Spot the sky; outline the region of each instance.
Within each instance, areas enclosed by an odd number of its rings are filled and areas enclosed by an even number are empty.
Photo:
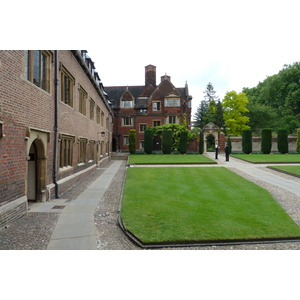
[[[68,2],[54,0],[52,5],[46,8],[48,15],[44,15],[45,10],[33,13],[31,18],[23,12],[28,9],[28,1],[19,1],[19,19],[24,26],[24,30],[17,25],[16,18],[11,18],[9,12],[14,12],[15,1],[5,4],[7,13],[1,20],[3,27],[7,29],[2,32],[1,44],[7,49],[7,44],[12,45],[14,49],[23,48],[29,43],[30,49],[36,48],[65,49],[86,49],[93,60],[104,86],[123,85],[144,85],[145,65],[151,64],[157,67],[157,84],[165,73],[170,76],[175,87],[184,87],[186,81],[189,87],[189,93],[193,96],[192,109],[193,114],[204,97],[203,92],[211,81],[216,92],[222,101],[227,90],[241,92],[244,87],[254,87],[268,76],[278,73],[285,64],[291,64],[300,60],[300,50],[297,0],[276,1],[254,0],[250,1],[236,0],[212,0],[208,1],[194,0],[157,0],[145,1],[139,0],[83,1],[73,0],[74,5],[70,13]],[[36,0],[30,0],[30,5],[38,7],[40,2]]]

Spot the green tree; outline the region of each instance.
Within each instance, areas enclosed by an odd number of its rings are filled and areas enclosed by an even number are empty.
[[[203,93],[206,95],[204,97],[206,101],[210,102],[211,100],[218,101],[219,99],[220,98],[216,95],[216,91],[215,91],[213,86],[211,82],[210,81],[207,85],[206,89]]]
[[[300,128],[298,128],[297,131],[297,142],[296,151],[299,152],[300,152]]]
[[[162,131],[162,150],[163,154],[171,154],[172,150],[172,131],[167,129],[166,129]]]
[[[225,124],[224,115],[223,106],[221,102],[219,100],[216,105],[216,111],[213,122],[216,125],[220,128],[225,128]]]
[[[185,154],[187,152],[188,138],[188,132],[187,130],[185,131],[181,131],[180,136],[179,152],[182,154]]]
[[[280,153],[284,154],[289,152],[288,147],[289,147],[288,142],[288,134],[287,130],[283,129],[279,129],[278,132],[277,140],[278,150]]]
[[[268,128],[264,128],[266,129],[262,129],[261,134],[261,152],[264,154],[270,154],[272,146],[272,130]]]
[[[235,136],[240,134],[241,136],[242,130],[251,128],[247,124],[250,118],[244,115],[248,111],[247,107],[248,99],[245,93],[238,93],[234,91],[229,91],[231,92],[227,92],[222,102],[224,110],[224,116],[227,134],[231,134]]]
[[[152,130],[149,128],[147,128],[144,133],[144,150],[146,154],[152,154],[153,150],[153,130]]]
[[[135,129],[131,129],[129,133],[129,150],[130,154],[134,154],[136,151],[136,131]]]
[[[273,128],[277,128],[279,121],[278,115],[277,114],[274,108],[262,104],[256,103],[248,103],[247,107],[249,111],[244,114],[249,118],[248,126],[252,129],[254,133],[259,133],[262,128],[266,128],[268,127]]]
[[[200,133],[199,148],[199,154],[203,154],[204,152],[204,137],[203,130],[201,130]]]
[[[252,130],[248,129],[246,129],[242,131],[242,151],[246,154],[248,154],[252,153]]]

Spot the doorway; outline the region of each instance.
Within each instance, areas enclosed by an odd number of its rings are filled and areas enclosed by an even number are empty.
[[[33,142],[30,148],[29,153],[28,167],[27,182],[27,199],[31,201],[36,201],[37,199],[37,151],[35,142]]]

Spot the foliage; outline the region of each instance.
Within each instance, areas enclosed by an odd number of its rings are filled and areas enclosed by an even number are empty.
[[[136,131],[135,129],[131,129],[129,133],[129,150],[130,154],[134,154],[136,151]]]
[[[297,147],[296,148],[297,152],[300,152],[300,128],[298,128],[297,131]]]
[[[266,128],[268,127],[273,128],[277,128],[279,120],[278,121],[278,116],[274,108],[262,104],[256,103],[250,102],[252,103],[248,103],[247,107],[249,111],[244,114],[249,118],[249,121],[248,126],[252,129],[254,133],[259,133],[261,129],[262,128]]]
[[[185,131],[181,131],[180,134],[180,138],[179,151],[181,154],[185,154],[187,152],[188,138],[188,132],[187,130]]]
[[[172,151],[172,143],[173,145],[172,136],[172,131],[166,129],[162,131],[162,150],[163,154],[170,154]]]
[[[146,154],[152,154],[153,150],[153,130],[152,130],[148,128],[147,128],[144,133],[144,150]]]
[[[232,145],[231,141],[230,136],[228,136],[227,141],[229,148],[229,153],[233,152],[232,151]]]
[[[286,129],[287,129],[289,133],[293,133],[300,124],[295,122],[295,120],[299,122],[300,121],[297,117],[300,113],[300,62],[297,62],[290,65],[286,65],[277,74],[267,77],[264,81],[259,83],[256,87],[250,88],[244,88],[243,91],[248,95],[249,103],[267,106],[273,109],[277,114],[281,120],[279,126],[283,128],[283,125],[286,124],[286,117],[293,117],[294,121],[292,119],[288,119],[289,123]],[[268,127],[272,126],[270,123]],[[258,125],[254,127],[260,127]],[[251,111],[250,106],[249,109]]]
[[[204,135],[202,129],[200,132],[199,148],[199,153],[202,154],[204,153]]]
[[[222,123],[223,113],[222,109],[222,105],[219,100],[219,96],[216,96],[216,91],[214,91],[214,87],[210,81],[207,86],[205,91],[203,93],[205,94],[204,99],[200,103],[195,114],[194,119],[194,125],[202,129],[206,125],[210,122],[215,123],[218,127],[223,127]]]
[[[243,114],[249,111],[246,106],[248,102],[248,99],[245,93],[241,93],[237,94],[238,93],[234,91],[230,91],[232,92],[227,92],[223,100],[224,116],[226,127],[227,134],[231,134],[235,136],[240,134],[241,136],[242,130],[251,128],[246,124],[249,122],[249,118]]]
[[[288,135],[287,130],[283,129],[279,129],[281,130],[278,130],[277,143],[278,147],[278,151],[283,154],[285,154],[289,152],[288,147],[289,147],[288,142]]]
[[[243,153],[248,154],[252,153],[252,130],[248,129],[244,129],[242,133],[242,149]]]
[[[165,124],[165,125],[153,127],[147,127],[147,129],[152,130],[154,136],[162,136],[163,131],[166,130],[170,130],[172,133],[172,150],[179,150],[180,134],[183,131],[187,131],[187,129],[185,125],[175,124]],[[194,132],[188,131],[188,140],[194,139],[197,138],[197,132]]]
[[[264,154],[270,154],[272,145],[272,130],[268,128],[264,128],[266,129],[262,129],[261,134],[261,152]]]

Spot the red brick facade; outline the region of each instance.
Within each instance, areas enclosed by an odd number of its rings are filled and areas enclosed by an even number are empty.
[[[86,51],[38,51],[0,51],[0,227],[25,213],[27,208],[27,200],[45,201],[55,196],[55,192],[61,193],[74,184],[85,172],[89,172],[109,159],[111,151],[112,129],[113,116],[108,99],[104,92],[99,76],[93,66],[93,62],[87,55]],[[57,98],[57,135],[55,129],[55,106]],[[82,90],[85,96],[84,101],[80,100]]]
[[[114,123],[113,138],[113,151],[128,151],[128,138],[130,129],[136,129],[136,149],[143,150],[144,132],[146,127],[158,126],[170,123],[182,124],[185,117],[190,130],[191,114],[191,102],[192,98],[188,92],[188,85],[186,84],[184,88],[176,88],[171,81],[171,77],[166,75],[162,76],[159,85],[156,85],[156,67],[151,65],[145,67],[145,86],[125,86],[105,87],[107,92],[113,105],[115,119]]]

